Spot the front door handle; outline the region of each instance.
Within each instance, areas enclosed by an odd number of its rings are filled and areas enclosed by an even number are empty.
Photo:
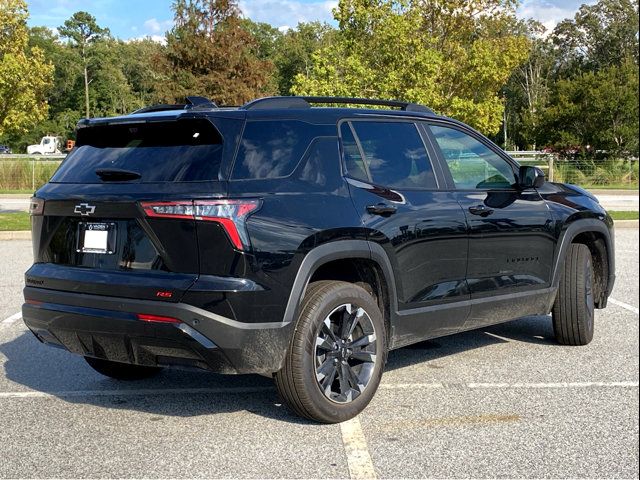
[[[486,217],[494,213],[494,210],[489,208],[484,205],[479,205],[475,206],[469,207],[469,212],[474,215],[483,216],[481,217]]]
[[[397,212],[397,208],[394,206],[390,206],[384,203],[380,203],[376,205],[371,205],[366,207],[367,212],[373,215],[388,216],[395,214]]]

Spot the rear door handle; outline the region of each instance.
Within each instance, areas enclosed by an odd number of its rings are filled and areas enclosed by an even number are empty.
[[[380,203],[376,205],[371,205],[366,207],[367,212],[373,215],[388,216],[395,214],[397,212],[397,208],[383,203]]]
[[[469,212],[474,215],[478,215],[484,217],[486,217],[494,213],[494,210],[487,207],[483,205],[477,205],[479,206],[475,206],[469,207]]]

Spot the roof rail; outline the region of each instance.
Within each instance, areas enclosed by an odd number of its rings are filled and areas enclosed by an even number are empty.
[[[304,96],[284,96],[282,97],[268,97],[255,100],[246,104],[241,108],[246,110],[267,109],[300,109],[311,108],[311,104],[341,104],[382,106],[393,107],[405,111],[427,113],[435,113],[426,106],[408,102],[393,100],[386,100],[344,97]]]
[[[218,108],[215,103],[205,97],[199,96],[187,96],[185,104],[158,104],[142,108],[131,113],[132,114],[150,113],[153,112],[166,111],[185,110],[197,108]]]
[[[267,97],[254,100],[245,104],[241,108],[245,110],[278,109],[304,109],[311,108],[311,106],[303,97],[291,96],[277,96],[273,97]]]

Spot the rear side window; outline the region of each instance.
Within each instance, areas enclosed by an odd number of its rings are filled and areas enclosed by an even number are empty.
[[[238,180],[279,178],[289,176],[296,168],[313,139],[319,136],[328,135],[336,135],[325,125],[315,125],[300,121],[286,120],[276,121],[247,121],[233,169],[232,179]]]
[[[67,157],[50,181],[57,183],[102,183],[101,179],[95,172],[103,170],[125,170],[139,175],[138,182],[189,182],[218,180],[223,148],[223,139],[212,123],[205,119],[189,119],[170,122],[100,126],[82,128],[78,130],[76,148]]]
[[[397,188],[413,188],[428,189],[437,188],[436,182],[431,164],[425,147],[416,125],[409,122],[355,121],[351,124],[364,155],[364,164],[371,181],[380,185]],[[357,157],[361,155],[351,148],[351,155],[355,158],[346,158],[348,172],[350,164],[356,166],[361,164]],[[348,152],[348,144],[344,143],[345,156]]]

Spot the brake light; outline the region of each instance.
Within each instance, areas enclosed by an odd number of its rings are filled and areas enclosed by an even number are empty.
[[[137,318],[142,321],[152,323],[181,323],[181,320],[171,317],[162,316],[147,314],[137,314]]]
[[[42,199],[34,197],[32,197],[30,201],[30,203],[29,212],[31,216],[36,216],[43,215],[45,201]]]
[[[246,226],[246,220],[250,214],[256,211],[261,206],[261,200],[205,200],[162,202],[145,202],[141,205],[147,217],[178,219],[192,219],[200,221],[209,221],[218,223],[222,226],[235,248],[239,250],[245,250],[250,244]]]

